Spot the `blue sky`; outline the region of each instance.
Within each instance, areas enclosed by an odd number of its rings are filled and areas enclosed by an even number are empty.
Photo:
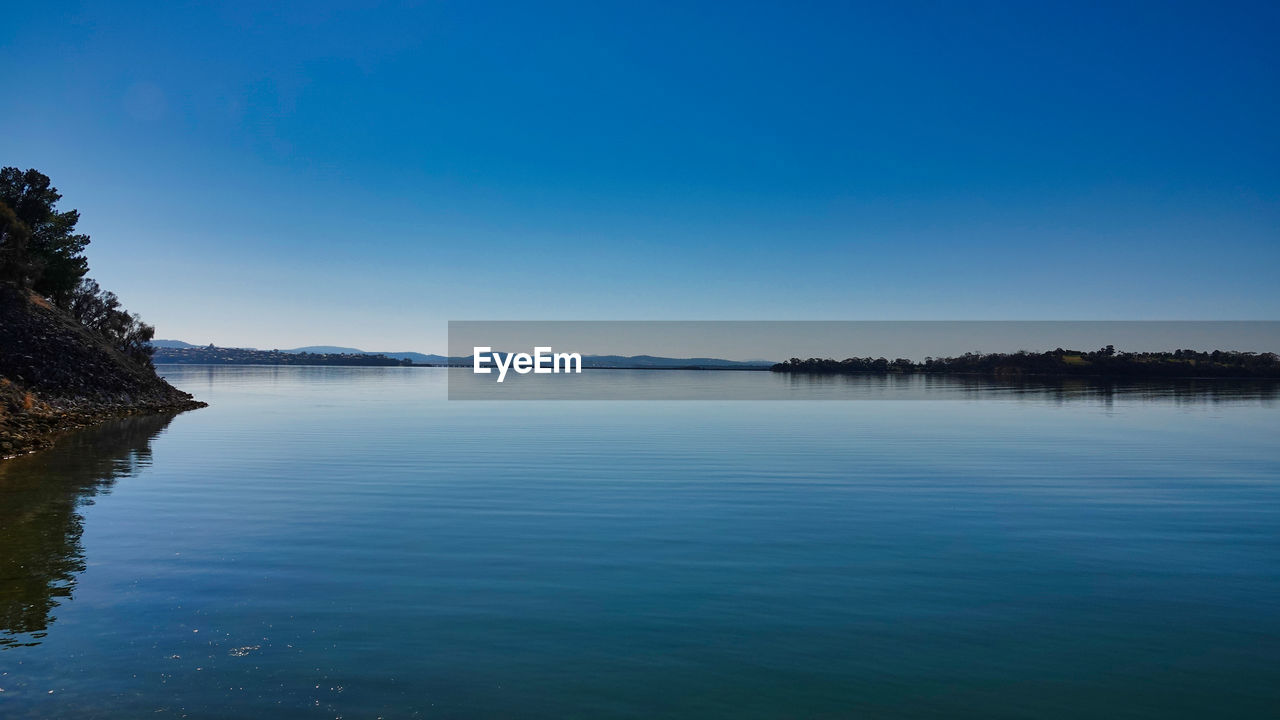
[[[159,337],[262,347],[338,344],[385,350],[443,350],[448,319],[1277,319],[1280,313],[1280,7],[1273,3],[770,3],[385,3],[356,8],[308,3],[235,5],[26,3],[6,9],[0,40],[7,89],[0,124],[0,164],[39,168],[52,177],[91,235],[91,274],[157,327]]]

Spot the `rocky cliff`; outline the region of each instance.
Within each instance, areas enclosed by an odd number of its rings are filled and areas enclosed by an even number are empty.
[[[177,412],[206,406],[158,377],[153,368],[136,362],[113,348],[108,342],[38,296],[0,284],[0,457],[8,457],[46,446],[59,432],[126,415]]]

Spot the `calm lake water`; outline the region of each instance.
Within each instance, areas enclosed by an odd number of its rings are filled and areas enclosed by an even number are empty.
[[[73,435],[49,452],[0,463],[0,717],[543,718],[901,718],[1272,717],[1280,702],[1280,402],[1269,385],[1007,387],[969,383],[907,388],[900,399],[869,380],[827,381],[824,390],[849,402],[723,401],[601,402],[449,402],[442,369],[163,367],[162,373],[212,406],[172,418],[137,418]],[[776,383],[769,373],[665,373],[675,383]],[[583,383],[651,383],[654,376],[588,370]]]

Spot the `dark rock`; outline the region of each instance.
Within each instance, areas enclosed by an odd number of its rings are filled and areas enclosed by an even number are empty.
[[[6,457],[44,447],[59,432],[126,415],[177,412],[206,406],[187,393],[178,390],[156,375],[150,363],[141,364],[115,350],[107,341],[41,299],[7,285],[0,285],[0,445]]]

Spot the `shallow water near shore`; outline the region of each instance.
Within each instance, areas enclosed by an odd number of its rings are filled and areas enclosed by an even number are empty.
[[[71,435],[50,451],[0,463],[0,717],[536,717],[944,717],[1011,718],[1267,716],[1280,705],[1280,410],[1274,385],[1255,384],[1029,387],[970,381],[893,390],[852,379],[798,389],[798,401],[838,393],[852,401],[449,402],[443,368],[165,367],[161,374],[211,407],[173,417],[134,418]],[[676,384],[777,382],[769,373],[660,373]],[[595,371],[582,382],[652,385],[652,371]]]

